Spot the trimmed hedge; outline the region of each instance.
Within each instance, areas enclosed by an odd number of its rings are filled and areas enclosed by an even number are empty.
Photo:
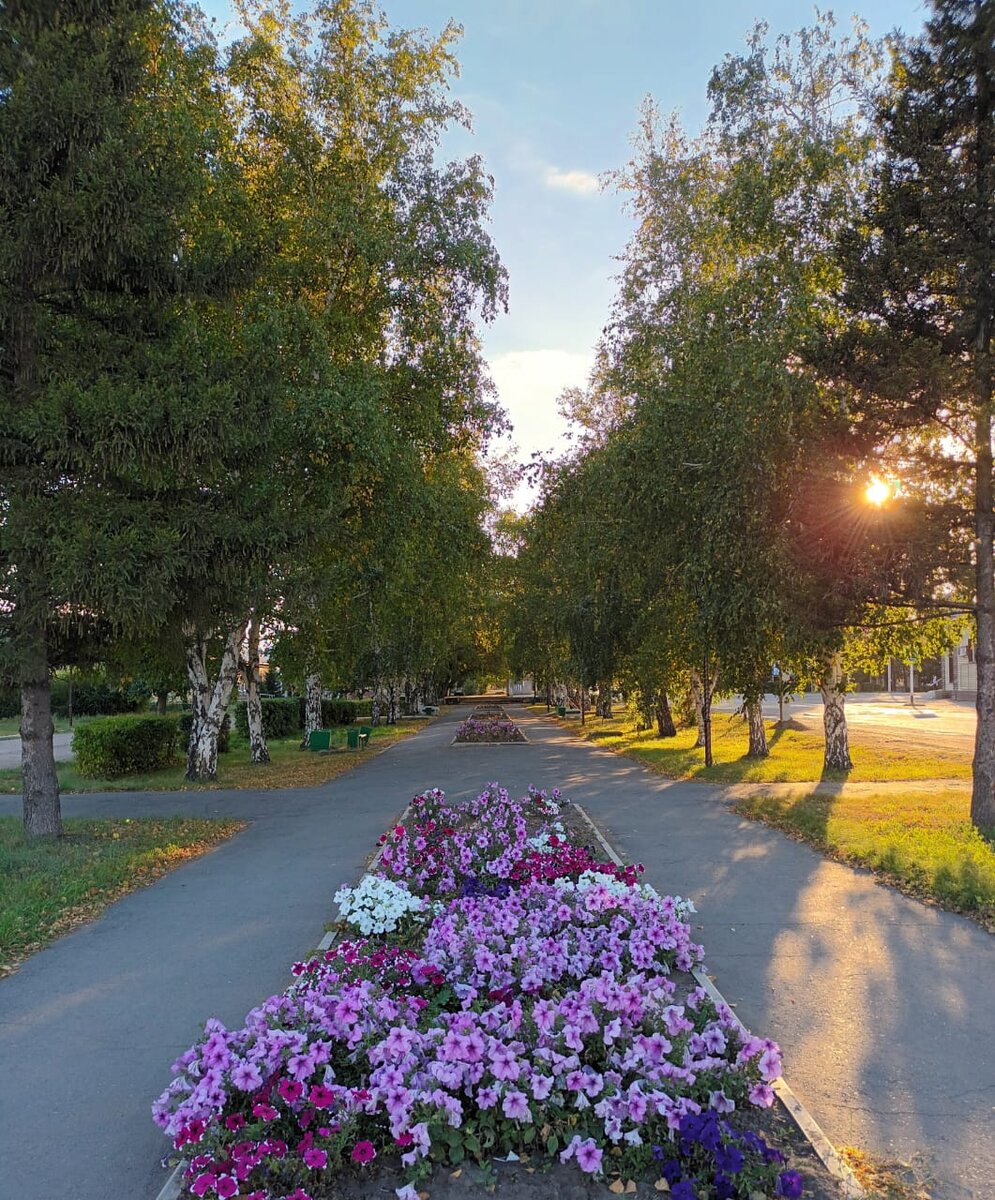
[[[75,729],[72,745],[77,770],[86,777],[107,778],[156,770],[171,766],[176,755],[178,738],[178,724],[174,717],[127,715],[94,720]]]
[[[182,746],[185,750],[189,746],[190,734],[193,723],[193,713],[185,712],[178,717],[178,727]],[[229,753],[230,747],[231,719],[227,715],[219,730],[218,745],[218,753]]]
[[[282,698],[261,696],[264,735],[268,740],[294,737],[303,732],[306,701],[304,697]],[[356,720],[369,719],[371,715],[371,700],[322,699],[322,728],[351,724]],[[234,708],[236,728],[243,737],[248,737],[247,710],[246,702],[241,701]]]
[[[322,726],[327,728],[336,725],[350,724],[357,719],[370,719],[372,700],[330,699],[322,699]],[[302,702],[301,714],[302,726],[304,710]]]
[[[262,712],[263,733],[266,738],[275,740],[293,737],[303,730],[303,714],[299,701],[295,698],[264,697],[260,697]],[[242,737],[248,737],[247,709],[246,702],[242,701],[235,706],[235,725]]]

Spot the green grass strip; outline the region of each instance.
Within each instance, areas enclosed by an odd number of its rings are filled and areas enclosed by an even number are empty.
[[[76,926],[92,919],[110,903],[132,890],[148,884],[182,863],[202,854],[244,828],[244,822],[187,818],[151,819],[66,819],[63,839],[26,839],[19,818],[1,817],[0,822],[0,975],[7,974],[29,955]]]
[[[972,826],[969,818],[970,794],[966,788],[938,787],[929,790],[847,791],[835,795],[808,793],[788,797],[761,794],[735,802],[734,809],[741,814],[771,824],[848,862],[871,868],[908,893],[978,917],[986,926],[995,927],[995,844]]]

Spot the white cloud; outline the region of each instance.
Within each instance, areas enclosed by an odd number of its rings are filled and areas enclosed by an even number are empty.
[[[597,175],[581,170],[564,170],[554,166],[547,166],[544,171],[544,181],[548,187],[572,192],[579,195],[590,195],[596,193],[601,189]]]
[[[534,453],[562,452],[567,448],[566,434],[568,425],[557,409],[556,399],[565,388],[585,385],[594,363],[594,354],[551,349],[526,351],[513,351],[495,355],[489,360],[491,375],[513,428],[511,439],[517,447],[519,461],[528,462]],[[526,508],[533,495],[528,488],[522,487],[516,493],[514,502],[517,508]]]

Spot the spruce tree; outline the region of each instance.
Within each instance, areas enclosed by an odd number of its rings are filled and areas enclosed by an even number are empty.
[[[935,0],[923,36],[898,47],[890,92],[878,113],[883,157],[869,198],[864,224],[845,245],[846,301],[855,319],[836,347],[842,371],[864,391],[862,420],[880,436],[903,441],[909,462],[924,448],[928,453],[919,460],[928,477],[914,482],[955,499],[961,492],[966,466],[974,483],[963,514],[965,529],[973,534],[974,591],[977,609],[977,723],[971,820],[981,828],[995,826],[995,494],[993,487],[992,339],[995,316],[995,4],[988,0]],[[964,448],[951,455],[954,442]]]
[[[208,167],[217,161],[217,112],[209,78],[213,49],[203,37],[180,26],[173,8],[146,0],[16,0],[0,8],[0,559],[0,647],[3,669],[21,688],[25,827],[30,836],[61,834],[58,785],[53,758],[49,679],[52,666],[71,658],[80,645],[153,630],[176,599],[182,534],[171,517],[169,495],[192,440],[181,397],[165,385],[193,359],[186,296],[196,290],[219,291],[225,273],[190,245],[193,227],[211,223],[211,197],[222,190]]]

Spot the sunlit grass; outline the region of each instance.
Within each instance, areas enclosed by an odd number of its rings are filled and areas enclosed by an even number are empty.
[[[705,768],[703,748],[694,748],[696,730],[680,730],[675,738],[660,739],[653,730],[636,732],[632,722],[621,717],[608,722],[589,716],[583,728],[578,717],[559,720],[573,732],[637,759],[652,769],[669,777],[708,780],[727,783],[802,782],[824,779],[875,782],[891,780],[970,779],[971,760],[959,748],[922,750],[911,731],[902,745],[891,730],[887,738],[865,726],[850,729],[850,746],[854,769],[849,772],[823,772],[824,743],[821,730],[777,729],[775,722],[766,721],[770,756],[759,760],[747,758],[748,736],[746,721],[739,715],[715,712],[712,723],[713,767]]]
[[[56,764],[62,792],[159,791],[195,789],[267,789],[319,786],[341,775],[360,762],[426,726],[430,721],[400,721],[396,726],[379,726],[373,729],[368,747],[362,750],[347,750],[345,728],[334,730],[330,754],[301,751],[299,738],[271,741],[268,746],[272,761],[267,764],[251,764],[246,741],[233,735],[231,751],[218,757],[218,781],[214,784],[192,785],[184,782],[184,760],[177,758],[175,765],[159,771],[108,779],[94,779],[81,776],[72,762]],[[0,770],[0,793],[17,794],[21,789],[21,771],[17,769]]]
[[[66,820],[64,839],[26,839],[19,818],[4,817],[0,819],[0,976],[10,972],[20,961],[65,932],[93,918],[110,903],[130,891],[146,885],[182,863],[200,855],[244,828],[244,822],[185,818],[158,819]]]
[[[995,844],[981,835],[970,823],[970,789],[954,785],[926,790],[890,789],[878,792],[846,789],[837,794],[809,793],[787,797],[761,793],[735,802],[735,811],[782,829],[846,861],[863,865],[882,873],[914,896],[931,898],[956,909],[977,914],[989,922],[995,920]]]

